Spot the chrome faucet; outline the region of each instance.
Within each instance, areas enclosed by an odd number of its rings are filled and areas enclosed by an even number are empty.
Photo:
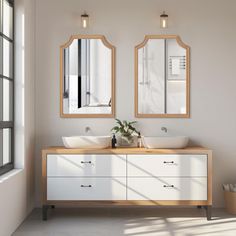
[[[161,130],[165,132],[166,134],[168,131],[169,130],[165,127],[161,127]]]
[[[86,128],[85,126],[85,133],[89,133],[91,130],[91,128],[87,126]]]

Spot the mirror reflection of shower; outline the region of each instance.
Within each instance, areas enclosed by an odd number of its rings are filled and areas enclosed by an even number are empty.
[[[168,38],[162,37],[152,37],[147,39],[143,43],[136,47],[137,63],[136,71],[137,91],[138,92],[137,113],[141,115],[143,114],[150,115],[186,115],[188,107],[188,83],[187,58],[187,52],[186,48],[181,46],[176,38]]]

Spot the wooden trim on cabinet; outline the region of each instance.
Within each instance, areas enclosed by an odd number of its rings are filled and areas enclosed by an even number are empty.
[[[132,148],[123,147],[125,148],[119,147],[114,149],[110,148],[102,149],[68,149],[62,146],[58,146],[60,147],[49,147],[44,149],[43,152],[47,154],[128,154],[154,154],[152,155],[159,154],[203,154],[210,155],[212,151],[208,149],[203,147],[189,147],[182,149],[157,149],[137,148]]]
[[[212,151],[209,151],[208,154],[207,170],[207,177],[208,179],[207,186],[208,184],[207,188],[208,192],[207,193],[208,205],[212,205],[212,173],[213,175],[212,170]]]
[[[188,147],[184,149],[156,149],[134,148],[122,148],[110,149],[112,148],[104,149],[67,149],[63,147],[50,147],[42,150],[42,205],[62,205],[91,206],[126,206],[130,205],[135,206],[191,206],[207,206],[212,205],[212,151],[206,148],[202,147]],[[47,154],[99,154],[132,154],[146,154],[151,155],[170,154],[192,154],[207,155],[208,160],[207,161],[208,182],[207,185],[207,200],[141,200],[133,201],[129,200],[115,201],[67,201],[47,200]]]
[[[42,181],[41,185],[42,193],[42,203],[43,205],[46,204],[47,200],[47,151],[43,150],[42,153]]]
[[[143,206],[180,206],[178,205],[185,206],[196,206],[200,205],[202,206],[206,206],[208,205],[208,201],[192,200],[124,200],[118,201],[120,200],[114,201],[72,201],[58,201],[50,200],[46,202],[49,205],[69,205],[86,206],[90,207],[97,206]]]

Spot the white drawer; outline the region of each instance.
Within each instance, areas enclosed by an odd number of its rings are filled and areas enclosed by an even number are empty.
[[[91,176],[105,177],[114,176],[121,177],[126,176],[126,155],[92,155],[86,154],[84,155],[47,155],[47,176],[62,176],[60,177],[67,176],[77,176],[86,177]]]
[[[207,200],[207,178],[203,177],[201,178],[128,178],[127,187],[127,194],[128,200]]]
[[[106,200],[126,200],[126,178],[87,178],[69,177],[65,178],[57,177],[56,178],[48,177],[47,180],[47,200]]]
[[[132,176],[135,177],[141,177],[146,176],[144,177],[163,176],[168,177],[168,176],[172,177],[177,176],[175,177],[181,176],[185,177],[194,176],[207,176],[207,155],[178,155],[128,155],[127,158],[128,165],[127,167],[128,177]]]

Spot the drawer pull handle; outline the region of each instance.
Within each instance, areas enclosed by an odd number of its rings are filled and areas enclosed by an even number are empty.
[[[81,185],[81,187],[88,188],[92,187],[92,185]]]
[[[165,161],[162,163],[167,164],[174,164],[174,161]]]
[[[163,187],[168,188],[174,188],[174,185],[163,185]]]
[[[81,161],[82,164],[92,164],[92,162],[90,161]]]

